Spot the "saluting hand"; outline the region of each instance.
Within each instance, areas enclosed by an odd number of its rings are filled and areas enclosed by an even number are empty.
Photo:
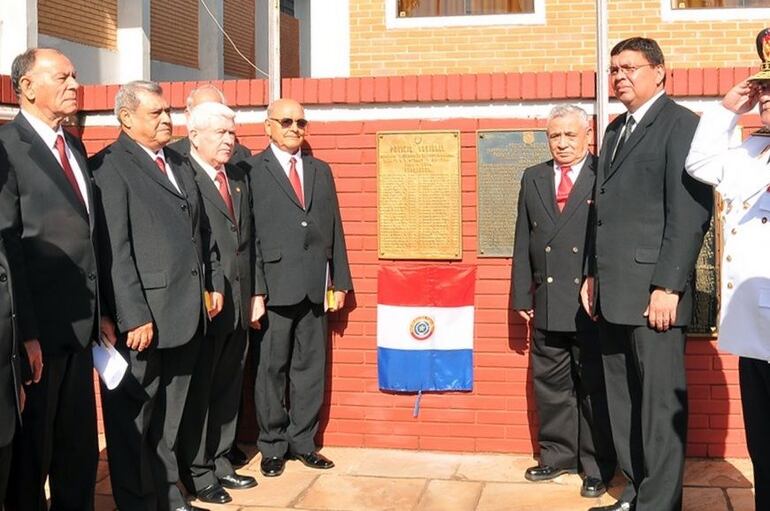
[[[750,111],[756,105],[761,93],[761,88],[759,82],[744,80],[736,85],[727,93],[723,99],[722,104],[725,108],[737,114],[743,114]]]

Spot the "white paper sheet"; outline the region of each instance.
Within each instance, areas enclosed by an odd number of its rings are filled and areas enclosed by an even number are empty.
[[[120,383],[127,369],[128,363],[116,349],[108,341],[102,341],[102,343],[94,343],[92,347],[94,366],[108,390],[112,390]]]

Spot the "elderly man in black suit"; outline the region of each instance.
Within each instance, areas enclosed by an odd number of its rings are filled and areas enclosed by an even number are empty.
[[[175,452],[177,436],[191,377],[205,330],[207,317],[213,317],[222,309],[223,295],[213,291],[205,301],[204,292],[224,289],[222,279],[193,173],[178,153],[164,148],[171,136],[171,122],[168,105],[158,83],[135,80],[122,86],[115,99],[115,112],[122,128],[117,140],[92,158],[91,162],[101,199],[100,214],[104,216],[103,231],[105,266],[109,271],[114,314],[120,335],[115,347],[127,359],[129,368],[121,383],[113,390],[103,389],[103,402],[113,496],[120,509],[174,510],[183,511],[198,509],[186,502],[177,486],[179,475]]]
[[[261,470],[265,476],[279,476],[283,471],[286,457],[297,458],[310,468],[329,469],[334,464],[318,452],[315,440],[325,388],[327,337],[326,309],[334,311],[344,307],[346,293],[352,289],[352,285],[336,191],[330,167],[325,163],[301,152],[307,126],[303,107],[292,99],[280,99],[269,105],[264,127],[271,143],[265,150],[249,159],[256,242],[256,292],[259,296],[256,306],[267,303],[267,314],[261,325],[264,333],[260,343],[260,360],[255,387],[257,417],[260,429],[258,443],[262,455]],[[291,382],[286,400],[287,377]]]
[[[196,366],[182,422],[178,452],[182,469],[182,479],[202,502],[225,503],[232,500],[226,489],[245,489],[258,485],[253,477],[236,474],[226,455],[234,444],[250,323],[257,324],[260,317],[252,317],[251,311],[255,301],[253,274],[254,260],[251,198],[247,175],[239,166],[229,164],[235,142],[235,113],[225,105],[215,102],[200,103],[189,113],[188,122],[190,149],[188,162],[192,168],[201,194],[203,208],[215,240],[224,277],[224,302],[222,310],[210,323]]]
[[[21,382],[19,355],[19,346],[20,342],[16,320],[15,301],[12,284],[12,280],[4,243],[0,237],[0,510],[5,498],[11,462],[12,442],[19,418],[24,406],[25,395]],[[0,145],[0,154],[4,151]]]
[[[94,191],[81,140],[62,129],[62,121],[77,111],[76,97],[78,86],[75,68],[66,56],[54,49],[33,48],[16,57],[12,66],[12,82],[20,101],[21,111],[12,122],[0,128],[0,144],[3,148],[0,164],[0,232],[4,241],[10,270],[13,274],[19,332],[32,372],[28,379],[38,383],[27,388],[27,402],[23,416],[23,426],[16,438],[6,507],[10,510],[31,511],[47,509],[44,486],[49,476],[51,505],[55,509],[93,509],[98,451],[91,342],[99,336],[100,322]],[[114,341],[114,327],[109,320],[101,320],[103,335]]]
[[[585,497],[598,497],[606,491],[605,485],[614,475],[615,463],[610,432],[600,350],[595,324],[581,308],[579,294],[583,271],[587,229],[596,168],[596,157],[587,151],[592,132],[586,112],[576,106],[568,105],[554,108],[550,114],[547,126],[548,143],[553,160],[525,169],[519,195],[512,268],[513,306],[526,322],[533,321],[531,359],[537,408],[540,420],[538,434],[540,464],[526,470],[525,477],[532,481],[550,480],[564,473],[581,471],[585,474],[580,494]]]
[[[666,73],[663,54],[655,40],[636,37],[619,42],[611,51],[610,77],[615,94],[628,111],[609,124],[600,154],[594,195],[595,208],[586,278],[580,293],[587,312],[598,317],[612,431],[619,464],[629,481],[619,500],[614,505],[591,508],[597,510],[671,511],[681,509],[687,422],[687,394],[684,362],[685,348],[685,329],[691,317],[693,296],[691,279],[704,234],[708,228],[714,198],[708,186],[695,181],[683,169],[699,117],[667,98],[664,89]]]

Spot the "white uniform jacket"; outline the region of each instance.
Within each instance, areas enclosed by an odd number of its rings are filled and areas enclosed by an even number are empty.
[[[686,163],[686,171],[696,179],[714,186],[723,200],[722,219],[721,291],[719,344],[721,349],[740,356],[770,361],[770,193],[767,188],[770,184],[770,137],[752,136],[739,145],[730,145],[731,135],[739,116],[726,109],[721,104],[703,114],[697,129]]]

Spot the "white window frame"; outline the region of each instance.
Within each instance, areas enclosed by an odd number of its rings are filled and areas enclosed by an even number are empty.
[[[708,21],[765,20],[770,18],[770,8],[710,8],[674,9],[671,5],[671,0],[661,0],[661,19],[665,22],[690,21]]]
[[[415,17],[406,17],[402,18],[397,16],[397,0],[386,0],[385,6],[386,29],[420,28],[465,27],[469,26],[516,25],[542,25],[546,24],[545,0],[534,0],[533,4],[534,8],[534,13],[499,14],[477,15],[447,16]]]

